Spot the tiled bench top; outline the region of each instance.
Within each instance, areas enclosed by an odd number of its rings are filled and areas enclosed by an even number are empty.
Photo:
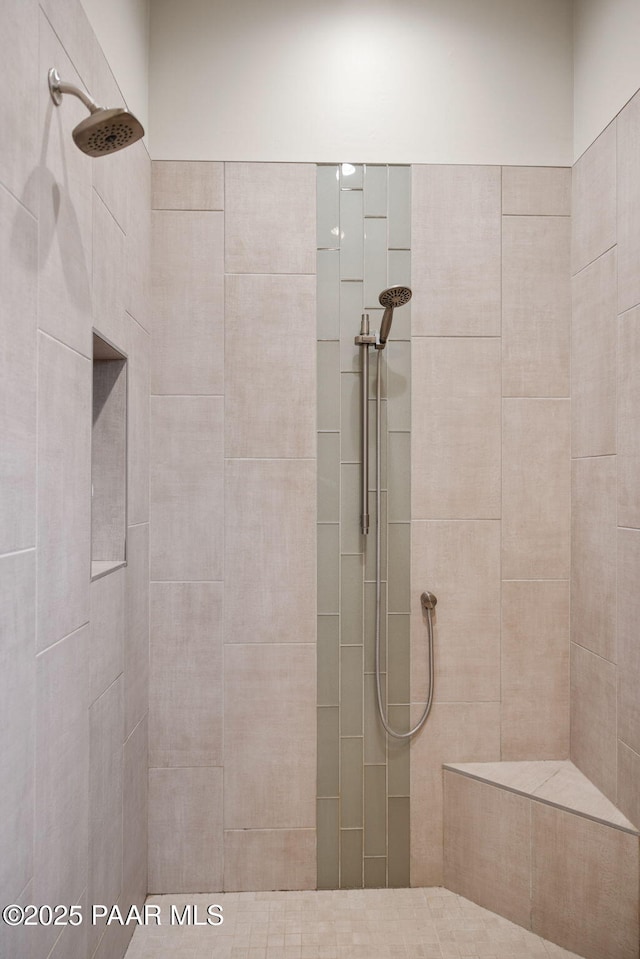
[[[633,834],[638,836],[638,830],[595,785],[569,760],[554,761],[534,761],[444,764],[445,769],[482,781],[537,800]]]

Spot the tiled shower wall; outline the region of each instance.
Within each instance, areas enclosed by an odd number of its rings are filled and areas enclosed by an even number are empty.
[[[67,96],[58,110],[49,97],[46,73],[54,65],[65,80],[88,88],[100,103],[123,104],[118,87],[79,2],[72,0],[10,0],[2,6],[0,46],[9,81],[0,108],[3,135],[0,153],[0,481],[0,728],[3,734],[0,779],[0,899],[3,903],[80,904],[84,912],[91,903],[143,904],[146,892],[148,649],[148,390],[150,317],[148,284],[150,161],[142,141],[116,155],[94,160],[77,150],[70,131],[87,113],[81,102]],[[128,566],[91,583],[91,460],[92,326],[118,346],[128,356]],[[80,927],[45,926],[14,930],[0,923],[0,956],[45,959],[74,956],[121,959],[134,929],[91,924],[86,916]]]
[[[315,165],[153,162],[153,238],[154,332],[152,362],[151,537],[150,851],[149,888],[153,893],[314,888],[316,883],[315,786],[316,764],[316,474]]]
[[[361,313],[369,313],[371,330],[378,331],[383,311],[377,297],[388,285],[410,285],[411,167],[355,164],[318,166],[318,511],[318,887],[327,888],[405,886],[409,885],[409,745],[386,737],[377,716],[375,693],[375,390],[376,350],[370,349],[369,409],[370,463],[370,534],[361,535],[361,355],[353,339],[360,331]],[[382,681],[391,724],[400,731],[409,728],[409,621],[411,309],[409,305],[395,310],[390,342],[383,354],[382,447]]]
[[[411,689],[413,721],[418,718],[426,695],[425,626],[418,598],[425,587],[437,595],[435,703],[427,725],[411,745],[411,884],[442,885],[442,762],[564,758],[569,752],[569,494],[570,170],[460,166],[414,166],[412,186],[412,251],[411,616]]]
[[[640,660],[638,583],[640,578],[640,327],[640,93],[635,96],[574,165],[572,383],[573,524],[572,533],[571,759],[636,825],[640,825]]]

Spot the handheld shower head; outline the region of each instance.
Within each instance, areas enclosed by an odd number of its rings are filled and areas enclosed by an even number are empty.
[[[381,324],[379,336],[380,348],[384,348],[390,332],[394,308],[401,306],[409,302],[412,296],[412,292],[410,288],[405,286],[394,286],[385,290],[380,294],[379,299],[380,304],[385,308]]]
[[[56,68],[49,69],[49,87],[52,99],[56,106],[60,105],[64,92],[73,95],[80,99],[91,113],[72,130],[73,139],[80,150],[92,157],[97,157],[116,152],[135,142],[144,135],[144,129],[135,116],[122,108],[108,109],[99,106],[93,99],[78,88],[61,80]]]

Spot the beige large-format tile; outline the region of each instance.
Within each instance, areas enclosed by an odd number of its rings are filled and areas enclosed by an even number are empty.
[[[499,341],[487,338],[414,338],[412,353],[412,514],[415,519],[431,519],[496,518],[500,516],[500,364]]]
[[[484,397],[499,397],[501,388],[501,359],[500,340],[495,337],[414,336],[412,343],[412,371],[413,389],[412,404],[415,410],[416,401],[427,408],[430,399],[445,399],[453,397],[479,398]]]
[[[311,457],[315,455],[316,389],[315,278],[310,276],[269,276],[233,275],[226,278],[225,315],[225,456],[230,457]]]
[[[230,643],[314,643],[316,634],[316,524],[316,477],[315,460],[230,460],[226,462],[225,537],[225,642]]]
[[[601,256],[573,278],[572,285],[573,300],[571,350],[572,399],[572,455],[576,457],[616,453],[616,364],[617,342],[616,297],[616,249]]]
[[[271,644],[262,645],[225,646],[225,743],[224,754],[225,776],[225,829],[275,828],[302,828],[315,826],[316,770],[316,651],[314,645]]]
[[[51,65],[55,65],[64,80],[82,87],[81,80],[45,16],[40,12],[40,49],[38,79],[40,154],[37,178],[38,200],[38,327],[87,356],[91,355],[92,279],[92,214],[93,210],[92,167],[93,160],[78,149],[72,138],[72,129],[88,115],[85,106],[74,96],[66,96],[59,109],[53,104],[45,78]]]
[[[573,168],[572,187],[572,271],[576,273],[616,243],[616,121],[613,121],[577,161]]]
[[[502,583],[501,702],[501,755],[504,760],[539,760],[568,757],[569,748],[569,583],[565,581],[520,581]]]
[[[619,529],[617,556],[618,595],[617,600],[617,660],[618,664],[617,707],[618,737],[637,753],[640,753],[640,704],[638,700],[638,689],[640,682],[640,645],[638,641],[638,624],[640,620],[640,595],[638,589],[640,578],[640,530]]]
[[[89,796],[88,659],[89,627],[85,626],[37,657],[36,749],[34,879],[33,890],[34,902],[55,905],[76,903],[87,884]],[[52,926],[41,926],[38,931],[42,955],[47,955],[60,930]]]
[[[417,165],[412,167],[412,262],[411,271],[415,305],[412,312],[413,335],[500,335],[501,213],[501,171],[499,167],[481,166]]]
[[[0,897],[4,903],[11,903],[27,884],[33,872],[34,785],[33,776],[35,745],[35,619],[34,602],[36,581],[35,576],[35,551],[31,550],[0,558],[0,633],[3,639],[0,649],[0,727],[3,731],[3,753],[0,792]]]
[[[315,829],[288,829],[267,829],[225,830],[224,841],[225,875],[224,888],[228,891],[295,890],[316,889],[316,840]]]
[[[128,528],[127,557],[128,563],[125,573],[125,601],[126,617],[123,666],[124,670],[124,736],[128,737],[148,710],[149,704],[149,528],[147,524]]]
[[[127,316],[126,312],[127,286],[126,237],[120,225],[97,192],[93,190],[92,255],[92,287],[93,325],[99,334],[115,345],[118,350],[124,352],[125,346]]]
[[[151,388],[153,394],[222,394],[224,390],[224,219],[223,213],[203,212],[160,211],[152,213],[152,260],[153,322]]]
[[[570,534],[570,421],[569,401],[564,399],[506,398],[503,402],[502,498],[502,575],[504,579],[566,579],[569,575]]]
[[[183,768],[150,768],[149,773],[149,893],[173,892],[195,893],[207,889],[221,889],[223,878],[223,839],[222,816],[223,770],[219,767]]]
[[[151,767],[222,765],[223,756],[222,739],[223,708],[222,695],[222,647],[223,587],[222,583],[152,583],[150,595],[150,651],[149,755]]]
[[[0,356],[0,433],[3,439],[0,455],[0,481],[3,493],[0,503],[0,553],[35,546],[36,420],[36,331],[37,222],[10,194],[0,187],[0,286],[3,292],[0,304],[0,336],[3,346]]]
[[[88,89],[92,90],[96,73],[95,62],[99,47],[93,30],[86,14],[81,0],[41,0],[40,6],[58,36],[62,38],[66,50]],[[40,80],[44,74],[39,73]]]
[[[640,415],[640,308],[636,308],[619,317],[618,322],[618,414],[617,418],[618,522],[620,526],[640,528],[640,492],[637,479],[640,468],[640,440],[638,426]]]
[[[616,666],[580,646],[571,643],[571,760],[608,798],[616,802]]]
[[[502,215],[553,216],[571,216],[571,186],[572,172],[570,168],[554,167],[528,167],[506,166],[502,168]]]
[[[500,703],[436,703],[424,728],[411,742],[411,886],[438,886],[443,884],[443,797],[442,762],[494,762],[500,759]],[[423,710],[419,704],[412,708],[411,720],[414,724]]]
[[[34,939],[33,929],[23,925],[12,926],[2,923],[0,927],[0,954],[10,956],[19,956],[23,959],[38,959],[36,952],[37,943]],[[33,881],[30,881],[18,895],[11,894],[11,902],[24,908],[34,903],[33,890]]]
[[[296,163],[245,163],[231,162],[225,164],[225,269],[227,273],[315,273],[316,245],[316,168],[314,164]]]
[[[2,154],[0,158],[0,180],[33,214],[37,213],[37,196],[33,173],[38,161],[38,118],[35,106],[38,101],[38,89],[41,78],[38,72],[38,22],[39,6],[37,0],[7,0],[2,6],[3,26],[0,49],[7,74],[6,94],[0,106],[0,127],[4,132]]]
[[[116,903],[121,891],[123,859],[123,716],[124,709],[122,677],[119,677],[89,709],[89,855],[88,898],[90,903]],[[105,925],[101,921],[88,930],[90,951],[96,947]]]
[[[530,799],[450,771],[444,770],[444,883],[447,888],[527,928],[530,924]]]
[[[222,580],[223,565],[223,397],[169,397],[153,396],[151,402],[150,503],[150,559],[152,580]]]
[[[134,151],[134,144],[127,149],[108,155],[108,163],[92,163],[92,177],[94,189],[124,233],[129,230],[129,208],[128,181],[131,176],[132,162]],[[126,108],[126,104],[103,50],[98,45],[93,60],[93,75],[90,88],[92,96],[101,104],[107,104],[111,107]],[[149,195],[147,195],[147,208],[149,208]]]
[[[554,805],[566,808],[571,812],[582,814],[591,819],[614,825],[629,832],[635,832],[633,825],[620,811],[571,761],[564,761],[556,772],[542,783],[535,791],[535,797],[549,802]]]
[[[572,605],[571,640],[612,662],[616,660],[616,458],[610,455],[574,460],[572,466],[572,545],[571,596]]]
[[[539,803],[534,803],[532,825],[532,931],[590,959],[635,959],[638,954],[638,840],[635,836]]]
[[[152,171],[152,208],[158,210],[215,210],[219,211],[224,209],[224,164],[220,162],[153,161],[151,165]]]
[[[500,697],[500,525],[498,521],[436,521],[413,523],[411,549],[411,701],[425,702],[428,676],[427,625],[420,604],[420,594],[427,589],[436,595],[438,603],[434,613],[435,671],[434,696],[436,702],[497,702]]]
[[[622,110],[616,120],[617,144],[617,237],[618,263],[618,299],[617,312],[620,313],[640,303],[640,244],[637,227],[640,216],[640,187],[638,183],[637,172],[640,155],[640,97],[636,94]]]
[[[125,637],[127,624],[125,602],[125,588],[126,568],[120,568],[92,582],[90,588],[90,646],[89,651],[90,701],[94,702],[113,683],[123,670]]]
[[[145,901],[147,890],[148,845],[147,837],[148,789],[148,730],[146,716],[134,729],[123,745],[123,853],[122,896],[125,902],[140,904]]]
[[[637,828],[640,828],[640,756],[618,739],[617,804],[619,808]]]
[[[571,302],[570,273],[570,218],[533,215],[502,217],[502,298],[503,396],[569,396],[569,382]]]
[[[134,319],[127,317],[126,327],[127,377],[127,521],[129,525],[149,522],[149,409],[150,337]]]
[[[38,455],[37,502],[38,529],[37,566],[38,583],[37,648],[43,650],[89,620],[89,605],[91,461],[91,365],[88,360],[48,336],[40,334],[38,340]]]
[[[126,183],[127,195],[126,260],[128,271],[128,278],[125,301],[126,309],[148,333],[151,329],[152,307],[151,298],[151,211],[150,207],[151,185],[151,162],[143,141],[139,141],[123,154],[129,157]]]

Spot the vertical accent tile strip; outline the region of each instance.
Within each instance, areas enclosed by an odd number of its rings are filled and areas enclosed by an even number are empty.
[[[371,330],[379,330],[383,312],[377,297],[389,285],[410,285],[411,167],[339,164],[318,166],[318,534],[318,779],[317,824],[319,888],[379,888],[409,884],[409,744],[386,737],[379,720],[375,692],[375,495],[370,498],[371,528],[367,539],[360,534],[360,353],[354,342],[363,312],[369,313]],[[391,724],[398,729],[409,728],[409,611],[411,368],[411,309],[407,306],[395,311],[389,344],[382,357],[382,539],[381,690]],[[375,351],[371,351],[369,389],[370,491],[375,483]]]

